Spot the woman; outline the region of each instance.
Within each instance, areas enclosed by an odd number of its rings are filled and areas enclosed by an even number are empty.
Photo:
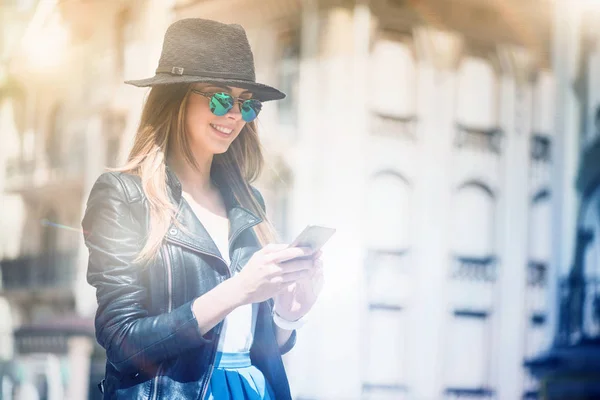
[[[102,174],[92,188],[82,224],[89,253],[88,280],[97,290],[96,336],[107,353],[106,377],[100,385],[106,399],[292,399],[281,356],[295,344],[295,332],[318,297],[323,276],[320,254],[311,259],[293,260],[307,254],[305,249],[272,244],[274,232],[266,217],[262,195],[248,183],[258,176],[263,160],[254,121],[263,101],[282,99],[285,95],[275,88],[255,82],[253,57],[243,27],[199,19],[186,19],[173,23],[166,32],[161,57],[154,78],[126,82],[141,87],[151,86],[128,162],[120,170]]]

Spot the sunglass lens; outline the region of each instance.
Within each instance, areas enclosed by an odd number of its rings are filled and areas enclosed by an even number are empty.
[[[254,99],[250,99],[243,102],[241,108],[242,117],[244,121],[249,122],[253,121],[258,115],[262,107],[262,103],[258,100]]]
[[[226,93],[215,93],[210,100],[210,109],[213,114],[219,116],[223,116],[233,108],[233,97]]]

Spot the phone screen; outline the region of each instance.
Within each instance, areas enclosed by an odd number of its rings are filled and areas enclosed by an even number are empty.
[[[310,225],[306,227],[290,245],[290,247],[307,247],[312,249],[311,255],[317,252],[331,237],[336,231],[335,229],[321,226],[314,225]]]

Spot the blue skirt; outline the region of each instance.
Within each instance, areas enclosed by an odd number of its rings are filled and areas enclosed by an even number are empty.
[[[275,400],[273,392],[261,371],[251,364],[249,353],[224,353],[218,352],[216,356],[214,368],[205,399],[208,400]]]

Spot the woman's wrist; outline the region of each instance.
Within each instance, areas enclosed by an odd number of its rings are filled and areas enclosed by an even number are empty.
[[[306,315],[302,316],[298,318],[291,318],[280,315],[274,306],[272,312],[272,317],[274,322],[279,328],[290,331],[298,329],[302,327],[306,323],[307,317]]]
[[[207,318],[202,318],[202,315],[206,315],[207,309],[207,305],[210,304],[209,309],[218,315],[217,322],[223,319],[228,314],[236,308],[244,304],[243,299],[237,286],[236,281],[232,281],[233,278],[225,281],[218,285],[210,291],[199,297],[192,303],[192,312],[197,320],[202,321]],[[206,321],[210,327],[214,321],[209,317],[207,321]]]
[[[234,276],[228,279],[221,283],[221,284],[226,292],[225,295],[232,302],[232,306],[234,309],[248,303],[244,295],[244,291],[240,280],[238,275],[234,275]]]

